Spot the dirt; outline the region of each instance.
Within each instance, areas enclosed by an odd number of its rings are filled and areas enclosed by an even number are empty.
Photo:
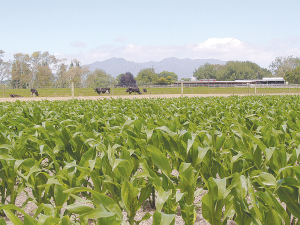
[[[130,94],[126,95],[118,95],[120,96],[112,95],[114,96],[109,95],[95,96],[77,96],[73,98],[71,97],[24,97],[4,98],[0,98],[0,102],[13,102],[18,100],[23,101],[34,101],[51,100],[49,101],[58,100],[69,100],[74,99],[91,100],[111,99],[110,98],[116,99],[120,98],[125,99],[131,99],[152,98],[178,98],[183,96],[184,97],[219,97],[240,96],[246,96],[250,94],[182,94],[184,95],[178,94],[156,94],[158,95],[144,94],[141,95],[135,94],[128,95]],[[275,93],[271,94],[267,94],[270,95],[288,95],[290,94],[288,93]],[[291,94],[290,95],[295,95],[295,93]]]
[[[132,95],[109,96],[111,95],[95,96],[78,96],[74,97],[74,99],[92,100],[110,99],[111,98],[115,99],[119,98],[126,99],[131,99],[152,98],[176,98],[181,97],[181,94],[162,94],[156,95],[144,94],[140,95],[130,94]],[[13,98],[0,98],[0,102],[4,102],[8,101],[9,102],[13,102],[18,100],[23,101],[30,101],[55,100],[69,100],[73,99],[72,97],[17,97]],[[233,95],[231,94],[184,94],[183,97],[201,97],[220,96],[227,97]]]

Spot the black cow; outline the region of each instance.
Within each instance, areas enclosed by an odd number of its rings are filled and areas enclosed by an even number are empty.
[[[35,89],[31,89],[31,96],[36,95],[34,96],[38,96],[39,95],[37,90]]]
[[[146,93],[147,93],[147,89],[143,89],[143,92]]]
[[[96,92],[99,94],[104,93],[110,93],[110,88],[96,88],[95,91]]]
[[[16,97],[24,97],[19,95],[13,94],[9,94],[11,98],[12,96],[13,98]]]
[[[128,88],[127,88],[126,92],[129,92],[130,95],[133,91],[134,92],[141,94],[140,89],[137,87],[130,87]]]

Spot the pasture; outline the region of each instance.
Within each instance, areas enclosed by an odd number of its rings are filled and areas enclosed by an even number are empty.
[[[133,99],[109,98],[100,100],[32,101],[0,102],[0,208],[2,216],[0,223],[27,224],[173,224],[228,224],[234,221],[237,224],[287,224],[296,223],[300,217],[299,192],[300,118],[299,113],[300,97],[297,95],[251,96],[171,98],[155,98]],[[42,96],[44,90],[39,90]]]
[[[183,92],[185,94],[208,94],[212,95],[217,94],[219,95],[224,94],[235,94],[240,95],[255,94],[255,88],[241,87],[184,87]],[[93,88],[74,88],[74,97],[95,96],[115,96],[130,95],[126,92],[126,88],[111,88],[111,94],[97,94]],[[298,86],[294,86],[290,87],[256,87],[256,94],[296,94],[300,93]],[[38,89],[40,97],[68,97],[72,96],[71,89],[69,88],[44,88],[42,89]],[[151,87],[147,89],[147,95],[175,94],[181,94],[181,87]],[[10,98],[9,94],[13,94],[20,95],[24,97],[30,97],[30,89],[7,89],[3,90],[3,86],[0,90],[0,98]],[[137,93],[132,93],[133,96]],[[140,88],[141,92],[143,88]]]

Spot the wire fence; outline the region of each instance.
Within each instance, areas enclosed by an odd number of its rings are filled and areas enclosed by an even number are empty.
[[[140,93],[134,91],[133,94],[145,94],[149,95],[172,94],[212,94],[296,94],[300,93],[300,89],[298,84],[239,84],[225,83],[221,85],[220,83],[209,83],[205,84],[201,83],[181,82],[183,83],[177,82],[179,83],[165,85],[141,84],[136,85],[140,90]],[[39,96],[44,97],[66,97],[108,95],[128,95],[127,88],[135,85],[129,84],[116,86],[115,84],[111,84],[101,85],[102,88],[105,87],[111,90],[99,93],[95,91],[95,87],[87,87],[81,84],[75,84],[73,89],[71,85],[62,87],[57,85],[55,86],[42,86],[38,87]],[[9,95],[14,95],[22,97],[30,97],[31,95],[30,88],[24,89],[14,89],[7,85],[1,83],[0,88],[0,98],[7,98],[12,97]]]

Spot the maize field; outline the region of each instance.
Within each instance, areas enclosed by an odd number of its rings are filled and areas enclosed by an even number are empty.
[[[115,99],[92,100],[0,102],[0,225],[6,224],[10,220],[13,224],[40,225],[58,224],[62,225],[77,224],[141,224],[150,219],[154,225],[175,224],[177,214],[187,225],[195,223],[200,214],[209,223],[214,225],[227,224],[230,220],[239,225],[262,224],[300,224],[300,206],[299,202],[300,172],[299,162],[300,146],[300,97],[295,95],[285,96],[263,96],[191,98]],[[136,213],[149,203],[154,213],[147,213],[137,220]],[[25,193],[26,199],[22,206],[16,206],[16,198]],[[31,213],[25,212],[26,205],[30,203],[37,207]],[[201,200],[195,204],[196,197],[202,194]]]

